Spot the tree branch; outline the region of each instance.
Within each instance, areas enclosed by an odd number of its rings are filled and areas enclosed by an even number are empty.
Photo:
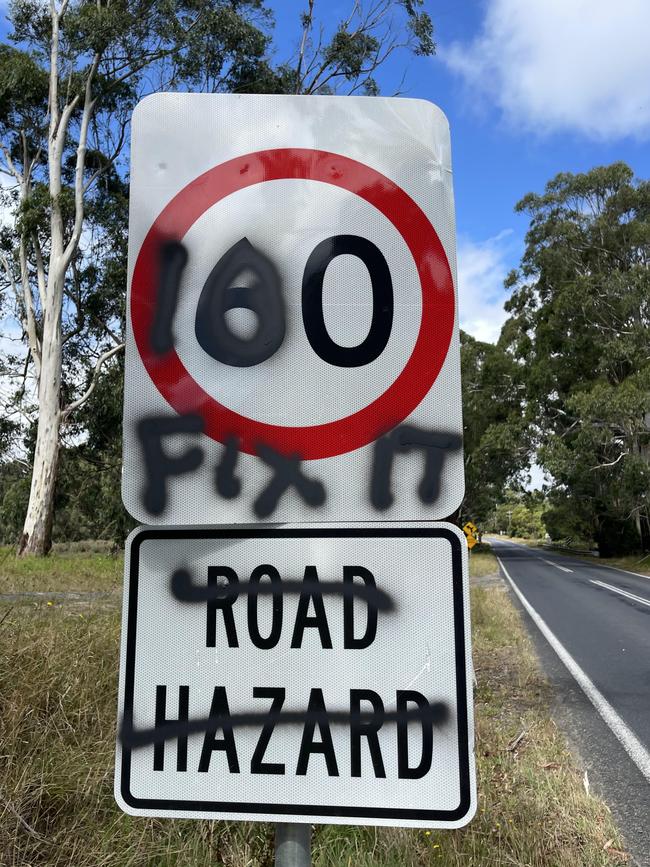
[[[606,468],[611,467],[617,464],[621,459],[630,453],[626,451],[620,454],[614,461],[607,463],[600,464],[596,466],[590,468],[590,470],[594,471],[602,468]]]
[[[85,393],[77,400],[70,404],[62,410],[61,417],[62,422],[66,421],[70,414],[80,407],[91,395],[94,391],[97,383],[99,374],[104,363],[124,348],[125,344],[122,343],[117,346],[113,347],[102,354],[98,359],[94,369],[91,382]]]
[[[66,270],[78,246],[83,226],[84,212],[84,175],[86,155],[86,148],[89,124],[97,101],[92,96],[92,88],[93,80],[101,58],[99,54],[95,54],[86,79],[83,111],[80,128],[75,171],[75,217],[73,230],[69,241],[64,251],[62,268]]]
[[[8,171],[5,173],[13,175],[19,184],[23,184],[23,175],[16,167],[6,146],[0,142],[0,149],[7,164]]]
[[[314,0],[309,0],[308,8],[308,12],[305,18],[299,53],[298,61],[296,69],[296,93],[300,92],[302,80],[301,79],[302,67],[308,38],[313,22]]]

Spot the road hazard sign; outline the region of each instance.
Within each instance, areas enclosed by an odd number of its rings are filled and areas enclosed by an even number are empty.
[[[127,546],[119,699],[121,730],[116,766],[115,795],[122,809],[135,815],[351,824],[457,827],[470,821],[476,806],[469,636],[467,558],[460,530],[448,524],[382,525],[376,522],[345,527],[330,524],[228,528],[140,528],[130,536]]]
[[[207,523],[299,520],[440,519],[454,512],[463,497],[462,427],[455,283],[455,235],[447,121],[437,107],[420,100],[367,98],[156,94],[141,102],[133,117],[127,346],[125,384],[123,499],[132,516],[146,523]]]

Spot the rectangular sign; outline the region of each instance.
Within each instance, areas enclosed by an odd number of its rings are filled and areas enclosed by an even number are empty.
[[[132,122],[126,360],[125,364],[123,501],[129,513],[144,524],[200,524],[350,520],[443,520],[461,505],[464,489],[454,207],[448,122],[439,107],[423,100],[403,98],[162,93],[147,97],[136,108]]]
[[[452,828],[468,823],[476,808],[466,543],[460,531],[451,524],[368,524],[222,528],[139,528],[127,542],[119,698],[121,733],[117,750],[115,796],[122,809],[133,815]]]

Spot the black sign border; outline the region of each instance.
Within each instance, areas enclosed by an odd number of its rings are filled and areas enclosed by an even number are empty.
[[[327,805],[277,804],[136,798],[130,790],[131,750],[122,748],[120,784],[120,794],[125,804],[134,809],[218,813],[227,818],[226,814],[254,813],[279,816],[328,816],[350,819],[397,819],[458,822],[467,816],[472,806],[468,727],[465,630],[464,617],[464,595],[461,541],[453,531],[444,527],[391,527],[263,528],[141,528],[132,539],[129,554],[129,585],[123,715],[126,722],[133,725],[133,710],[139,562],[139,550],[143,542],[153,539],[186,539],[333,538],[444,538],[451,544],[456,681],[457,731],[459,753],[460,803],[452,810],[422,810],[412,809],[340,807]]]

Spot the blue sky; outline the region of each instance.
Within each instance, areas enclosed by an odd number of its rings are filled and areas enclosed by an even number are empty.
[[[461,324],[477,338],[495,340],[503,319],[503,276],[520,261],[527,224],[526,216],[514,214],[514,204],[529,191],[542,191],[546,182],[560,171],[580,172],[618,160],[626,161],[640,178],[650,177],[650,2],[643,0],[460,0],[424,0],[435,25],[436,58],[397,57],[377,76],[384,96],[394,94],[407,67],[404,95],[432,100],[442,108],[450,120],[457,216]],[[270,0],[276,16],[276,40],[282,53],[294,47],[298,37],[298,15],[308,4],[297,0]],[[316,0],[315,10],[331,26],[348,12],[352,2]]]
[[[505,317],[503,278],[520,261],[527,224],[526,216],[514,214],[514,204],[529,191],[542,191],[546,182],[561,171],[579,172],[621,159],[629,164],[639,178],[650,178],[650,0],[482,0],[424,0],[434,22],[437,56],[429,58],[394,57],[377,75],[383,95],[392,95],[399,87],[406,68],[405,95],[434,101],[445,111],[451,127],[458,238],[459,289],[461,326],[479,339],[495,341]],[[295,53],[300,35],[299,16],[307,8],[307,0],[266,0],[275,13],[276,60],[283,60]],[[315,14],[329,29],[349,13],[353,0],[315,0]],[[0,40],[7,39],[6,0],[0,0]]]
[[[456,202],[461,325],[478,339],[495,340],[505,316],[503,278],[520,261],[527,224],[526,216],[514,214],[514,204],[529,191],[542,191],[546,182],[560,171],[578,172],[624,159],[640,178],[650,178],[650,0],[477,0],[424,0],[434,23],[437,54],[434,58],[414,58],[403,53],[394,56],[377,75],[383,95],[393,95],[399,88],[406,70],[403,95],[431,100],[442,108],[450,121]],[[275,14],[275,60],[280,61],[295,55],[300,35],[299,15],[307,9],[307,0],[265,0]],[[315,17],[330,30],[351,10],[354,0],[315,0]],[[0,39],[6,39],[7,21],[0,15]],[[7,0],[0,0],[0,13],[7,11]]]

